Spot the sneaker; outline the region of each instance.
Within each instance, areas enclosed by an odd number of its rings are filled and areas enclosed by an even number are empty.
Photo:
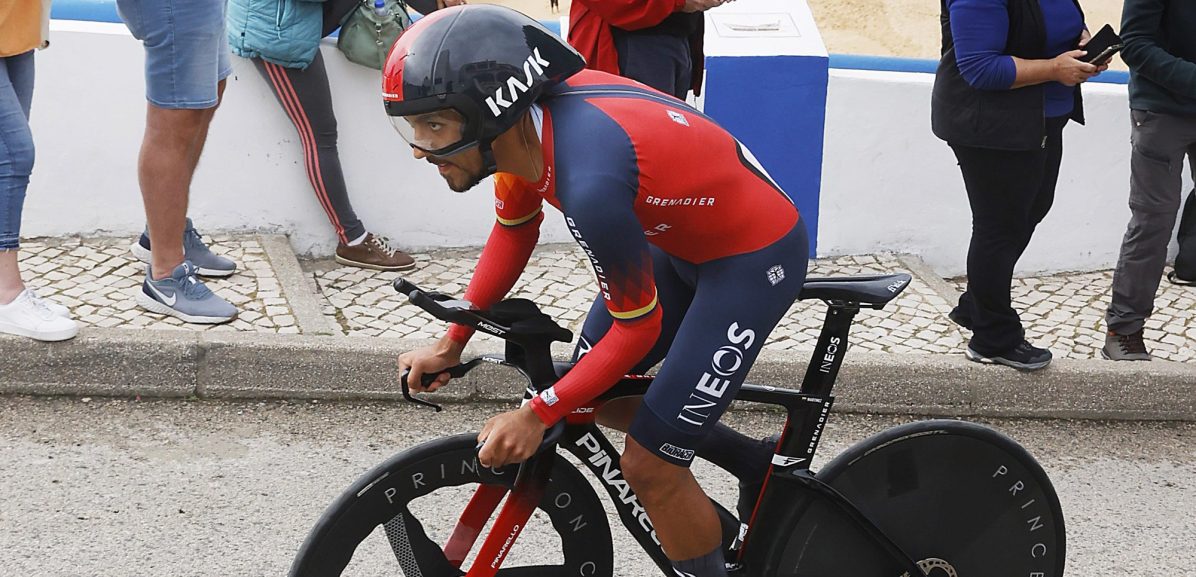
[[[1039,370],[1049,365],[1052,359],[1052,353],[1047,349],[1035,347],[1023,339],[1021,343],[1012,349],[999,355],[983,355],[974,350],[970,344],[964,352],[968,359],[977,362],[991,364],[1000,364],[1027,371]]]
[[[38,301],[57,316],[64,318],[70,318],[70,311],[67,307],[56,302],[42,297],[35,292],[31,287],[27,289],[31,298]]]
[[[758,481],[747,483],[739,481],[739,494],[737,504],[737,513],[742,524],[749,521],[760,496],[771,460],[771,456],[775,453],[781,435],[777,433],[765,438],[759,442],[767,447],[770,461],[763,464],[763,473]]]
[[[74,320],[60,316],[46,305],[46,301],[39,298],[30,290],[26,288],[10,303],[0,306],[0,333],[4,333],[27,337],[35,340],[50,342],[67,340],[76,336],[78,332],[78,325]]]
[[[415,267],[415,260],[406,253],[392,246],[389,239],[367,232],[366,238],[359,244],[351,246],[344,244],[338,245],[335,254],[335,259],[338,263],[349,266],[386,271],[402,271],[409,270]]]
[[[1196,286],[1196,280],[1189,280],[1180,278],[1176,275],[1175,271],[1171,271],[1167,273],[1166,278],[1169,282],[1175,285],[1184,286]]]
[[[149,266],[141,289],[137,294],[137,303],[142,307],[152,312],[173,316],[189,323],[208,324],[224,323],[236,317],[238,312],[234,306],[210,291],[205,284],[196,279],[197,269],[189,261],[185,261],[173,270],[170,277],[157,281],[151,279]]]
[[[1103,359],[1118,361],[1151,361],[1152,358],[1145,345],[1143,338],[1143,330],[1141,329],[1134,333],[1123,335],[1108,331],[1105,339],[1105,343],[1101,350],[1101,355]]]
[[[184,258],[193,264],[198,275],[208,277],[227,277],[235,273],[238,265],[230,259],[213,253],[193,226],[192,220],[187,218],[183,236],[184,252]],[[143,232],[139,239],[130,248],[131,253],[139,260],[147,264],[151,263],[151,247],[148,235]]]

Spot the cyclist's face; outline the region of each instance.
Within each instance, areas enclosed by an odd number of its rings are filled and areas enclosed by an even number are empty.
[[[414,156],[418,159],[423,159],[437,166],[441,175],[452,190],[462,192],[468,190],[480,182],[484,176],[481,156],[476,147],[469,147],[445,156],[436,155],[429,152],[448,148],[462,141],[464,137],[465,119],[461,114],[451,108],[422,114],[407,116],[395,119],[394,123],[399,132],[412,147]]]
[[[406,116],[395,122],[396,128],[404,139],[412,146],[426,151],[439,151],[452,146],[462,141],[464,137],[465,119],[461,114],[452,109],[443,109],[428,113]]]

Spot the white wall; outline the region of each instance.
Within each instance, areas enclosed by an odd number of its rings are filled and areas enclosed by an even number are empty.
[[[970,213],[961,175],[951,149],[930,132],[930,91],[934,76],[929,74],[833,70],[830,74],[818,245],[820,255],[858,254],[884,250],[917,254],[942,275],[963,274],[970,231]],[[1071,124],[1065,129],[1064,154],[1054,207],[1040,226],[1019,265],[1021,271],[1087,270],[1113,267],[1129,217],[1128,200],[1130,133],[1126,85],[1092,83],[1084,86],[1086,126]],[[1185,191],[1191,188],[1190,177],[1185,174]]]
[[[962,273],[970,223],[962,181],[950,149],[929,132],[930,75],[832,70],[829,89],[819,242],[820,255],[897,251],[918,254],[943,275]],[[22,234],[29,237],[80,234],[135,234],[144,224],[136,177],[136,159],[145,117],[142,47],[118,24],[54,21],[51,48],[39,53],[32,125],[39,155],[26,205]],[[234,57],[235,71],[216,119],[193,189],[191,212],[202,230],[263,230],[287,232],[299,252],[330,253],[335,243],[331,228],[304,175],[297,134],[250,62]],[[331,45],[324,46],[340,129],[341,156],[354,205],[369,229],[397,238],[405,248],[482,245],[493,221],[488,182],[461,196],[450,192],[433,168],[416,160],[390,127],[379,103],[376,72],[347,63]],[[1070,126],[1066,132],[1065,155],[1056,205],[1040,227],[1022,263],[1024,270],[1076,270],[1112,267],[1128,216],[1128,115],[1124,85],[1091,85],[1085,89],[1089,126]],[[563,242],[569,238],[559,218],[548,218],[543,239]]]
[[[143,229],[144,215],[137,182],[136,163],[145,118],[143,48],[120,24],[53,21],[50,48],[37,54],[37,75],[32,122],[38,157],[26,205],[22,233],[26,237],[80,234],[133,234]],[[287,232],[298,251],[328,254],[335,246],[335,235],[305,176],[297,133],[250,61],[233,56],[234,71],[213,124],[193,187],[190,213],[201,230],[263,230]],[[406,248],[482,245],[493,223],[492,185],[487,181],[463,195],[451,192],[432,165],[412,159],[410,148],[394,133],[381,107],[379,73],[347,62],[330,42],[323,46],[338,120],[341,159],[354,207],[369,230],[389,235]],[[564,242],[570,238],[559,218],[550,217],[541,238]]]

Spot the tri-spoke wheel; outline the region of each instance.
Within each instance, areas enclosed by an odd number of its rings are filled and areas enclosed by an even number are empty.
[[[291,568],[291,577],[373,576],[454,577],[464,575],[475,565],[483,567],[494,560],[476,558],[496,511],[514,486],[517,466],[493,470],[478,465],[476,454],[476,435],[463,434],[430,442],[403,452],[364,475],[329,507],[308,536]],[[555,455],[548,488],[532,516],[502,553],[507,554],[496,574],[504,577],[611,576],[614,568],[611,538],[606,513],[588,481],[562,457]]]

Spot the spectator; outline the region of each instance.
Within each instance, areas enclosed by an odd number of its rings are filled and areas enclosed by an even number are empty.
[[[325,26],[322,3],[300,0],[229,0],[228,37],[234,52],[243,57],[249,58],[270,87],[299,134],[308,179],[337,236],[336,261],[346,265],[385,271],[409,270],[415,266],[414,258],[392,246],[386,238],[368,232],[352,207],[341,167],[337,145],[337,124],[332,105],[330,86],[319,44],[323,34],[336,28],[335,23]],[[354,9],[359,2],[351,2],[346,9]],[[339,12],[332,19],[339,22]]]
[[[186,216],[191,181],[202,152],[210,124],[222,95],[226,78],[231,72],[224,29],[225,0],[117,0],[118,12],[134,37],[142,41],[146,52],[145,70],[147,105],[146,127],[139,158],[138,174],[147,220],[147,231],[132,248],[134,255],[150,262],[137,301],[144,309],[173,316],[190,323],[221,323],[236,318],[237,308],[209,290],[195,275],[226,276],[235,273],[236,263],[211,252]]]
[[[588,68],[624,76],[681,99],[692,89],[696,95],[700,93],[703,67],[703,50],[704,12],[729,0],[575,0],[571,5],[568,41],[585,57]]]
[[[34,82],[34,49],[46,47],[50,0],[5,3],[0,6],[0,333],[19,335],[43,341],[61,341],[75,337],[79,327],[65,307],[41,298],[23,283],[17,260],[22,209],[35,155],[29,120]]]
[[[1129,199],[1131,213],[1113,280],[1111,301],[1106,314],[1107,333],[1101,356],[1114,360],[1151,360],[1143,338],[1144,321],[1151,314],[1181,198],[1183,158],[1187,154],[1190,163],[1196,160],[1196,4],[1190,1],[1166,0],[1125,0],[1121,35],[1125,46],[1121,55],[1130,68],[1129,99],[1131,119],[1131,173]],[[1176,271],[1167,277],[1177,284],[1196,284],[1196,271],[1184,270],[1182,258],[1177,258]],[[1196,249],[1185,242],[1196,223],[1186,218],[1181,227],[1181,254]],[[1195,209],[1190,195],[1185,217]]]
[[[1069,119],[1083,123],[1082,97],[1078,85],[1105,69],[1078,60],[1089,37],[1080,5],[1073,0],[942,0],[942,56],[936,75],[932,100],[933,132],[951,146],[960,165],[972,212],[972,230],[967,259],[968,286],[949,318],[974,332],[965,352],[972,361],[1002,364],[1027,371],[1045,368],[1053,358],[1049,350],[1030,345],[1010,298],[1012,273],[1033,232],[1052,206],[1062,153],[1062,131]]]

